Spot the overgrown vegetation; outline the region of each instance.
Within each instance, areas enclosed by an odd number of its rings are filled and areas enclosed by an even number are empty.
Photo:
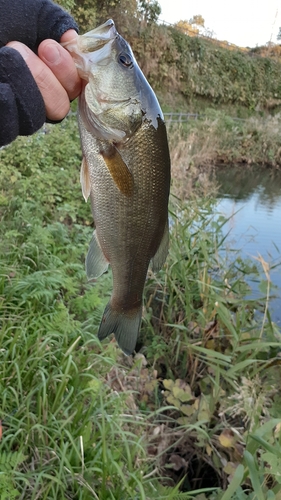
[[[132,360],[122,357],[114,341],[99,344],[96,334],[101,315],[111,289],[111,278],[109,273],[92,285],[87,283],[84,270],[84,258],[92,231],[90,208],[83,201],[78,180],[81,157],[77,126],[72,116],[59,126],[46,126],[45,131],[30,138],[21,138],[0,152],[1,166],[0,215],[1,219],[0,286],[1,388],[0,499],[108,499],[121,500],[194,498],[207,496],[215,500],[233,498],[277,498],[280,493],[280,332],[270,319],[267,307],[270,291],[258,304],[244,299],[248,289],[244,277],[252,273],[258,277],[263,270],[238,259],[227,266],[220,253],[224,243],[221,227],[225,219],[214,219],[212,198],[191,198],[185,205],[173,198],[171,209],[171,250],[165,269],[156,276],[150,275],[146,286],[143,324],[137,356]],[[261,322],[253,312],[256,307],[267,315]],[[172,153],[176,142],[171,135]]]
[[[179,89],[189,101],[199,96],[207,99],[217,104],[224,103],[238,103],[250,109],[254,109],[258,106],[269,109],[281,104],[281,97],[280,62],[273,59],[262,57],[252,57],[247,53],[226,49],[201,38],[189,37],[182,34],[176,29],[170,28],[169,33],[177,55],[174,62],[179,83]],[[166,51],[162,56],[165,61]]]
[[[271,110],[281,105],[281,86],[280,73],[281,65],[280,61],[270,57],[260,57],[251,53],[228,49],[208,40],[198,37],[189,37],[173,27],[153,25],[141,32],[139,36],[131,38],[131,43],[143,70],[154,87],[163,91],[181,94],[189,105],[194,105],[194,101],[203,98],[208,105],[212,103],[217,106],[223,104],[239,105],[253,111],[257,109]]]
[[[183,35],[174,29],[155,25],[153,15],[155,2],[141,3],[119,0],[96,2],[80,0],[62,0],[62,4],[74,13],[83,33],[112,15],[123,35],[130,39],[138,59],[151,83],[159,89],[166,109],[174,103],[167,93],[172,88],[174,101],[187,110],[203,108],[206,116],[181,126],[169,125],[173,175],[173,190],[184,202],[173,196],[171,202],[171,239],[170,254],[164,269],[157,275],[149,274],[145,290],[142,331],[134,359],[122,356],[114,341],[99,343],[96,334],[101,316],[111,290],[110,272],[91,285],[85,280],[84,259],[93,229],[90,207],[83,202],[79,180],[81,154],[76,120],[72,116],[56,127],[48,126],[32,138],[20,138],[0,153],[0,500],[53,500],[150,500],[155,499],[268,500],[281,498],[281,454],[280,331],[271,320],[268,306],[271,292],[270,267],[260,256],[255,264],[243,261],[239,255],[228,261],[222,229],[226,219],[214,215],[213,187],[204,169],[219,162],[256,163],[280,167],[280,116],[265,117],[263,109],[277,109],[281,99],[280,63],[276,60],[251,56]],[[247,299],[249,275],[260,281],[262,297],[257,301]],[[240,110],[244,123],[225,116],[234,113],[211,110],[218,105]]]
[[[159,6],[156,1],[151,2],[124,0],[108,0],[90,2],[86,0],[60,0],[60,4],[69,9],[77,20],[80,27],[81,33],[93,28],[110,17],[114,19],[120,32],[131,44],[140,65],[153,87],[165,94],[181,95],[189,106],[194,106],[198,99],[204,99],[209,107],[211,102],[216,106],[224,104],[235,106],[239,105],[251,111],[280,109],[281,101],[281,68],[280,51],[278,46],[243,51],[237,48],[223,46],[217,41],[200,37],[188,36],[175,27],[156,24],[156,20],[159,13]]]
[[[194,182],[204,179],[202,185],[203,191],[209,190],[208,175],[213,166],[221,164],[241,164],[245,166],[256,165],[280,168],[281,164],[281,140],[280,131],[281,123],[279,114],[265,118],[250,118],[243,120],[237,120],[225,115],[222,111],[216,111],[209,109],[197,120],[191,119],[182,124],[168,123],[170,134],[173,185],[179,196],[183,198],[189,193]]]

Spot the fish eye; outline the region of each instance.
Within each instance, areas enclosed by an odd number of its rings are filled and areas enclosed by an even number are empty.
[[[121,53],[119,56],[119,61],[123,66],[128,67],[132,67],[133,63],[132,59],[130,55],[131,54],[125,53]]]

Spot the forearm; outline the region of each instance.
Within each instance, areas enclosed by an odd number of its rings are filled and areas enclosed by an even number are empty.
[[[0,48],[9,42],[15,40],[19,41],[23,43],[36,53],[39,45],[44,39],[51,38],[59,42],[63,33],[70,29],[74,29],[78,31],[77,23],[61,8],[49,0],[0,0],[0,14],[1,18],[0,31]]]

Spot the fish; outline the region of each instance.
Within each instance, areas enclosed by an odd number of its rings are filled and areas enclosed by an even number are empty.
[[[111,298],[105,308],[98,331],[98,337],[101,341],[113,333],[119,346],[126,355],[131,355],[135,350],[142,317],[144,287],[149,266],[154,273],[161,269],[167,257],[169,242],[168,204],[171,178],[169,149],[166,128],[162,111],[155,94],[138,65],[130,46],[117,31],[113,20],[109,19],[102,25],[68,42],[63,44],[73,57],[79,74],[86,83],[78,101],[78,120],[83,158],[80,176],[83,195],[86,201],[90,198],[95,228],[86,258],[85,268],[88,280],[98,279],[111,266],[112,270],[113,286]]]

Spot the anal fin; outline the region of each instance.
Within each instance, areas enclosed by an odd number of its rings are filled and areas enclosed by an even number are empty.
[[[87,277],[89,280],[97,278],[103,274],[107,270],[109,263],[104,255],[100,245],[98,239],[96,231],[94,231],[93,235],[86,258],[85,264]]]
[[[151,268],[153,272],[157,272],[161,269],[164,264],[167,257],[169,244],[169,231],[168,220],[167,220],[164,231],[163,236],[157,251],[156,253],[151,260]]]

